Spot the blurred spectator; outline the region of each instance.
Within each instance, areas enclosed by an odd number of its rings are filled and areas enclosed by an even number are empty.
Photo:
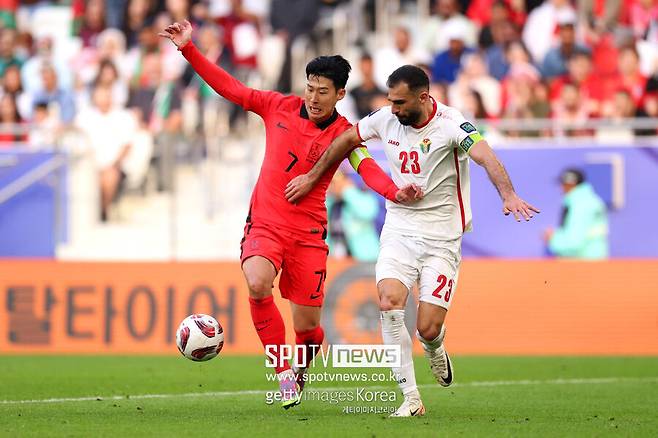
[[[517,23],[511,19],[511,9],[505,1],[477,0],[473,2],[469,8],[469,15],[478,13],[479,17],[473,19],[477,22],[481,22],[481,28],[478,40],[478,44],[480,48],[485,50],[492,46],[495,42],[494,33],[499,32],[502,26],[506,24],[514,24],[522,28],[522,23]],[[474,8],[478,8],[477,12],[474,12]],[[525,14],[523,14],[523,20],[525,20]],[[491,9],[481,7],[487,6]]]
[[[596,193],[590,184],[586,182],[583,172],[577,169],[567,169],[559,177],[564,194],[562,215],[559,226],[556,230],[547,229],[544,234],[544,239],[551,253],[558,257],[586,259],[606,259],[609,253],[608,242],[608,222],[606,205]]]
[[[543,77],[548,78],[563,75],[567,73],[567,62],[575,52],[590,52],[586,46],[581,45],[576,42],[575,21],[567,21],[559,24],[558,29],[559,41],[557,46],[550,49],[544,58],[541,69]]]
[[[455,0],[433,0],[432,9],[432,14],[423,24],[421,29],[420,48],[433,56],[440,52],[445,51],[449,46],[449,41],[444,29],[450,23],[454,23],[465,30],[463,35],[465,44],[470,47],[475,47],[477,42],[477,34],[475,25],[470,20],[460,13],[460,4]]]
[[[300,37],[311,37],[312,32],[319,18],[320,6],[320,0],[271,0],[270,17],[270,22],[273,32],[285,41],[285,50],[284,61],[282,66],[277,89],[284,93],[290,93],[292,84],[291,79],[291,48],[295,41]]]
[[[13,65],[21,67],[24,61],[24,60],[17,56],[16,52],[16,31],[12,29],[0,29],[0,75],[4,75],[4,73],[8,67]]]
[[[180,22],[190,19],[190,0],[165,0],[166,11],[168,12],[169,16],[168,18],[169,22]],[[163,27],[157,26],[155,28],[159,29]]]
[[[112,28],[119,29],[123,28],[124,22],[124,18],[128,0],[105,0],[106,6],[106,23],[108,28]]]
[[[578,8],[578,13],[580,21],[585,33],[585,40],[590,44],[598,44],[604,35],[613,32],[618,29],[620,14],[622,5],[622,1],[618,0],[580,0],[577,2]]]
[[[199,147],[193,151],[197,157],[203,154],[206,150],[208,142],[226,136],[230,130],[229,113],[233,104],[225,99],[218,99],[217,94],[195,71],[188,63],[182,77],[182,81],[186,87],[181,104],[185,114],[183,122],[185,131],[198,141],[192,145]],[[222,46],[221,30],[214,24],[205,24],[198,30],[196,43],[199,50],[207,59],[225,69],[231,69],[228,52]]]
[[[378,48],[374,53],[373,57],[374,65],[374,76],[377,86],[383,89],[387,89],[386,82],[391,72],[403,65],[424,63],[429,61],[430,57],[427,53],[415,46],[412,40],[412,36],[407,28],[399,26],[395,29],[393,35],[393,44]]]
[[[128,4],[125,10],[125,16],[123,20],[123,26],[122,30],[126,38],[126,46],[129,50],[139,44],[139,40],[138,35],[141,30],[152,23],[153,16],[155,9],[154,0],[128,0]]]
[[[260,41],[260,29],[262,17],[252,12],[243,5],[244,0],[230,0],[230,8],[227,14],[216,18],[216,22],[221,26],[222,30],[223,45],[229,52],[233,66],[237,67],[238,71],[236,77],[240,80],[245,80],[248,74],[256,69],[257,65],[257,61],[256,57]]]
[[[658,119],[658,92],[652,91],[645,94],[641,107],[636,112],[636,117],[645,119],[650,118]],[[646,136],[654,136],[658,135],[658,126],[654,126],[653,128],[642,128],[635,131],[635,135]]]
[[[532,118],[550,118],[551,110],[549,98],[549,90],[546,82],[541,81],[536,83],[532,89],[532,95],[529,106],[529,116]]]
[[[130,150],[132,141],[136,128],[133,116],[126,110],[116,108],[112,101],[112,91],[105,87],[96,87],[93,93],[93,107],[83,109],[76,118],[75,125],[85,134],[90,147],[94,151],[99,177],[101,197],[100,216],[103,222],[108,220],[110,206],[119,192],[119,186],[126,177],[123,167]]]
[[[72,74],[69,56],[64,56],[61,52],[56,54],[54,45],[55,41],[52,37],[44,36],[36,39],[34,43],[34,53],[24,64],[21,70],[21,74],[23,86],[26,92],[33,93],[44,88],[42,71],[45,65],[49,66],[55,70],[58,84],[59,87],[66,90],[72,89]]]
[[[503,21],[511,21],[515,26],[522,28],[527,17],[526,10],[526,2],[521,0],[472,0],[467,11],[467,15],[481,30],[479,40],[480,46],[484,48],[488,47],[493,43],[492,34],[492,28]]]
[[[109,59],[103,59],[100,63],[95,77],[87,88],[83,92],[79,93],[78,100],[79,106],[82,107],[91,104],[93,90],[98,87],[104,87],[110,89],[113,95],[112,100],[113,104],[119,107],[125,107],[128,97],[128,87],[126,82],[120,78],[116,65]]]
[[[9,94],[5,94],[0,99],[0,145],[3,147],[10,147],[13,143],[20,142],[25,142],[27,139],[27,127],[23,125],[23,120],[18,111],[15,100],[13,95]]]
[[[18,0],[5,0],[0,3],[0,27],[3,28],[15,29],[16,25],[16,21],[15,16],[16,12],[19,2]]]
[[[20,67],[17,65],[12,65],[7,67],[2,78],[2,94],[9,94],[14,96],[19,113],[23,119],[28,118],[31,111],[32,103],[31,98],[28,94],[24,92],[20,72]]]
[[[476,120],[478,121],[478,130],[483,134],[485,130],[481,129],[481,127],[486,121],[490,117],[486,110],[480,93],[472,89],[468,89],[464,95],[463,108],[462,114],[469,119]]]
[[[557,135],[562,136],[573,136],[588,135],[592,132],[583,128],[587,121],[589,116],[587,105],[580,92],[578,86],[572,83],[566,83],[562,86],[560,97],[553,105],[552,117],[558,121],[556,128]]]
[[[588,115],[598,115],[600,112],[600,106],[605,94],[606,83],[605,78],[596,75],[593,71],[591,57],[587,52],[575,52],[568,61],[567,66],[568,74],[558,77],[552,81],[550,87],[550,99],[552,102],[560,98],[562,88],[565,84],[569,83],[577,87],[580,97],[585,105],[584,109]]]
[[[506,51],[506,57],[510,67],[507,74],[502,82],[503,96],[503,106],[505,116],[514,118],[525,117],[529,116],[527,112],[531,101],[533,87],[540,79],[540,75],[538,71],[531,62],[530,56],[528,51],[520,41],[516,41],[509,44]]]
[[[634,46],[627,46],[620,50],[617,64],[618,68],[617,73],[611,82],[612,92],[617,91],[620,87],[625,89],[630,95],[637,106],[641,103],[647,82],[647,78],[641,73],[640,68],[639,56],[637,51]],[[607,97],[611,95],[612,93],[608,93]]]
[[[379,209],[379,205],[376,195],[370,191],[362,190],[356,187],[350,178],[346,176],[339,170],[334,176],[329,187],[327,199],[328,221],[328,242],[331,254],[335,257],[353,257],[356,261],[369,262],[376,261],[379,249],[379,240],[375,226],[375,222]]]
[[[48,103],[50,110],[62,124],[66,125],[72,122],[75,116],[75,104],[73,94],[69,91],[59,86],[57,73],[52,65],[48,64],[44,64],[41,69],[41,76],[43,85],[41,89],[33,94],[33,105],[37,103]]]
[[[636,39],[646,39],[648,33],[652,22],[658,22],[658,0],[630,0],[630,4],[628,7],[628,18],[633,34]]]
[[[528,17],[523,30],[523,41],[530,52],[534,62],[541,63],[552,46],[556,43],[555,32],[558,22],[575,21],[576,17],[576,11],[568,0],[544,0],[543,4],[531,11]]]
[[[462,57],[467,54],[472,53],[474,49],[465,45],[467,29],[463,27],[461,23],[453,22],[448,25],[444,26],[443,31],[446,37],[449,41],[449,47],[446,51],[441,52],[435,57],[432,69],[432,81],[437,82],[452,83],[456,78],[461,68]]]
[[[624,88],[619,88],[612,99],[603,107],[602,116],[608,120],[606,126],[599,128],[596,133],[596,137],[603,141],[613,141],[627,142],[632,141],[634,134],[632,127],[627,124],[627,119],[634,117],[637,109],[633,99],[629,92]]]
[[[465,101],[472,91],[477,91],[484,106],[484,112],[495,117],[500,113],[501,107],[501,84],[488,74],[485,62],[480,54],[474,53],[464,57],[463,68],[457,77],[456,81],[449,86],[449,97],[450,105],[455,107],[461,110],[465,109]]]
[[[137,109],[141,124],[149,129],[156,139],[154,154],[157,173],[157,187],[159,191],[172,190],[174,181],[173,175],[176,155],[176,149],[182,142],[181,86],[178,81],[166,80],[162,77],[162,62],[159,53],[148,53],[143,57],[141,74],[139,83],[131,88],[128,103],[129,108]]]
[[[361,83],[356,87],[352,89],[349,93],[354,102],[358,119],[364,118],[370,113],[380,107],[376,105],[382,102],[377,98],[386,97],[387,93],[385,90],[377,86],[374,77],[374,70],[373,61],[370,55],[366,53],[361,56],[359,66],[362,79]]]
[[[106,27],[105,16],[105,0],[86,0],[84,7],[84,13],[80,27],[77,34],[81,39],[84,47],[91,47],[96,46],[96,40],[98,36]]]
[[[34,108],[29,133],[29,140],[30,146],[34,149],[53,148],[56,144],[59,126],[57,121],[50,114],[47,103],[43,102],[41,103],[37,103]]]
[[[509,70],[509,64],[505,54],[508,46],[512,43],[519,40],[518,31],[509,20],[503,20],[492,24],[491,30],[492,32],[492,44],[485,49],[485,56],[489,73],[495,78],[500,81],[506,76]]]

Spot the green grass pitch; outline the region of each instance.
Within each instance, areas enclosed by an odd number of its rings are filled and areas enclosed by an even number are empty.
[[[359,387],[375,393],[389,393],[397,388],[393,382],[317,382],[307,387],[308,393],[302,404],[285,412],[278,404],[267,405],[265,390],[275,390],[276,384],[265,380],[264,358],[225,356],[203,363],[194,363],[181,357],[55,356],[0,356],[0,436],[181,436],[186,435],[225,436],[341,436],[569,436],[658,436],[658,358],[546,357],[453,357],[456,380],[451,388],[443,388],[434,383],[424,357],[416,357],[416,373],[428,414],[420,418],[390,419],[382,412],[400,404],[401,395],[394,403],[358,400],[331,403],[326,396],[341,393],[357,398]],[[327,369],[317,367],[312,371],[333,374],[341,372],[359,373],[363,370]],[[346,409],[376,411],[346,414]],[[388,371],[375,368],[376,373]]]

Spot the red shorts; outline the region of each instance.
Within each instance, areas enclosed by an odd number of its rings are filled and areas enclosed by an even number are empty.
[[[324,284],[326,277],[326,264],[328,252],[328,247],[320,234],[309,234],[308,237],[269,225],[265,226],[248,223],[245,228],[245,233],[241,245],[241,263],[253,256],[261,256],[269,260],[274,266],[277,272],[281,271],[279,286],[282,297],[291,301],[296,304],[310,306],[322,306],[324,297]]]

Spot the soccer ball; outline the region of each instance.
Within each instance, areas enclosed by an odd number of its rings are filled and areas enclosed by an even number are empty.
[[[178,349],[182,355],[191,360],[196,361],[206,361],[211,359],[218,355],[222,349],[224,344],[224,338],[223,329],[216,319],[211,316],[204,314],[194,314],[185,318],[178,327],[176,334],[176,342]]]

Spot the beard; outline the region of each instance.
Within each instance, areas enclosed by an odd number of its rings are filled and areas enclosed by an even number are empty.
[[[420,123],[420,121],[421,111],[419,110],[417,111],[410,111],[407,115],[403,116],[397,115],[398,121],[404,126],[408,126],[416,124],[416,125]]]

